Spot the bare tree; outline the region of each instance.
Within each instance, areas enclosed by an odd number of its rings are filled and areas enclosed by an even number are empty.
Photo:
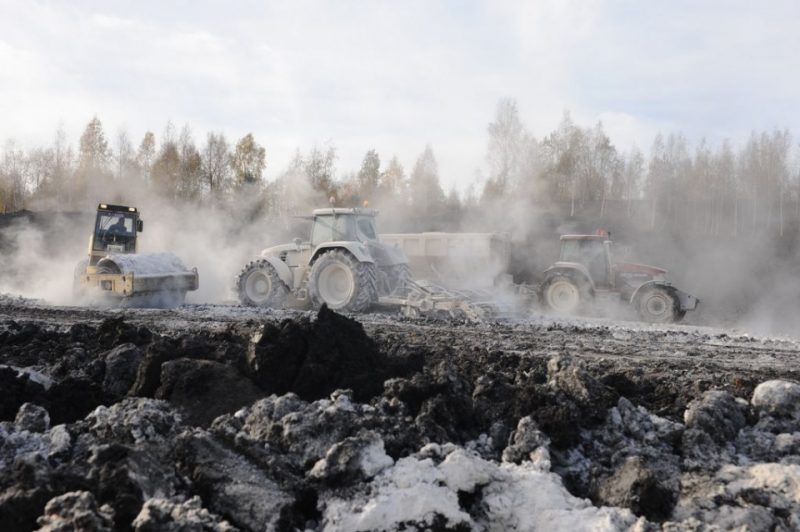
[[[146,184],[150,184],[152,167],[156,156],[156,146],[155,136],[151,131],[147,131],[144,136],[140,144],[137,154],[137,162],[141,170],[143,179]]]
[[[231,159],[230,149],[227,140],[222,132],[216,133],[210,132],[207,136],[206,144],[202,154],[204,179],[207,184],[208,192],[211,196],[218,196],[220,192],[224,192],[229,186],[231,168],[230,157]]]

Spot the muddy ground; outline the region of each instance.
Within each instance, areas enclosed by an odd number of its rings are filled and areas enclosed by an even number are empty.
[[[761,338],[709,328],[546,318],[478,324],[404,319],[386,313],[348,318],[324,309],[318,313],[258,310],[222,305],[188,305],[176,310],[118,310],[54,307],[28,300],[0,296],[0,530],[114,530],[581,530],[707,530],[711,529],[790,530],[800,527],[800,344],[794,340]]]

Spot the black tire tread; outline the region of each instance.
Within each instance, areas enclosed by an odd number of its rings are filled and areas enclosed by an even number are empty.
[[[238,298],[241,304],[247,306],[259,306],[269,308],[280,308],[283,304],[288,294],[289,290],[278,275],[274,267],[266,259],[256,259],[245,265],[236,279],[235,284],[235,289]],[[272,293],[266,302],[259,305],[247,296],[245,288],[245,282],[248,274],[257,269],[266,271],[271,281]]]
[[[680,310],[680,302],[673,292],[667,288],[659,286],[654,286],[643,289],[643,291],[637,298],[635,303],[636,311],[642,320],[651,323],[675,323],[680,321],[685,315],[685,311]],[[665,319],[654,319],[643,310],[643,299],[651,292],[660,292],[668,296],[672,303],[672,309]]]
[[[334,261],[344,263],[354,272],[357,286],[353,298],[343,306],[335,310],[351,312],[363,312],[378,300],[378,277],[375,264],[366,262],[359,262],[349,253],[344,250],[339,249],[328,251],[319,256],[312,266],[308,283],[308,293],[314,307],[319,308],[325,302],[321,300],[317,286],[317,278],[322,268],[327,262]]]

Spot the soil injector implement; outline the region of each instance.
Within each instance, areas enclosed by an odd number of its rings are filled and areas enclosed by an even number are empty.
[[[143,231],[143,223],[136,208],[132,207],[106,204],[99,204],[94,229],[89,242],[88,258],[81,261],[76,268],[74,282],[77,295],[103,298],[124,306],[157,307],[173,307],[182,304],[187,291],[196,290],[200,284],[196,268],[189,270],[178,257],[171,253],[160,253],[138,254],[138,234]]]

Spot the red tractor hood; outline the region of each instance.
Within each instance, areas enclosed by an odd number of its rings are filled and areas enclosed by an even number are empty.
[[[645,273],[654,276],[663,275],[667,274],[667,270],[653,266],[635,263],[619,262],[615,264],[616,271],[620,273]]]

